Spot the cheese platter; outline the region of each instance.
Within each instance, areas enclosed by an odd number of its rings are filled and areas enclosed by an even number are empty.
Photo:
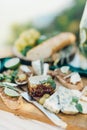
[[[30,50],[28,51],[32,52],[31,59],[33,55],[32,49],[34,49],[34,59],[30,60],[30,57],[26,62],[26,58],[23,59],[17,55],[13,52],[16,55],[13,57],[1,58],[0,61],[0,109],[14,113],[19,116],[21,117],[35,119],[41,121],[64,128],[68,130],[71,129],[71,130],[75,129],[78,130],[82,129],[86,130],[87,128],[87,122],[86,124],[87,118],[87,78],[85,74],[82,75],[77,71],[71,68],[70,64],[69,64],[72,59],[74,57],[70,58],[72,54],[68,52],[70,52],[71,49],[75,47],[73,43],[74,41],[75,43],[75,35],[70,33],[63,33],[61,34],[50,39],[49,39],[41,44],[36,46]],[[49,45],[46,50],[49,50],[49,55],[47,52],[44,58],[42,53],[41,52],[43,51],[44,45],[46,49],[46,44],[47,45]],[[43,50],[39,52],[39,55],[35,56],[37,52],[38,48]],[[64,47],[67,45],[71,46],[70,47],[67,52],[67,47]],[[54,47],[51,43],[55,43],[57,50]],[[74,53],[73,53],[75,56],[76,50],[77,49],[74,49]],[[70,54],[65,57],[65,54],[69,54],[68,53]],[[61,49],[65,49],[63,50],[61,52]],[[19,41],[16,45],[18,45]],[[51,44],[52,45],[51,48],[50,47]],[[49,47],[51,50],[50,52]]]
[[[86,86],[85,89],[81,88],[82,91],[69,89],[60,83],[57,79],[57,77],[59,73],[57,75],[57,68],[55,71],[47,72],[49,74],[45,74],[45,75],[38,73],[37,76],[34,70],[35,69],[31,69],[32,67],[26,65],[18,64],[18,62],[15,62],[17,66],[18,67],[15,70],[12,63],[12,65],[10,64],[11,69],[10,70],[8,64],[5,63],[6,62],[12,60],[14,60],[14,58],[7,58],[7,61],[5,58],[4,66],[5,70],[3,69],[2,73],[0,73],[1,80],[0,85],[3,86],[3,90],[0,86],[0,93],[1,91],[0,98],[0,109],[7,111],[9,111],[19,116],[23,116],[25,118],[30,118],[34,119],[51,124],[51,125],[55,125],[50,119],[43,114],[43,112],[36,107],[32,103],[24,101],[24,97],[23,99],[19,94],[25,91],[27,91],[33,99],[47,110],[47,108],[49,112],[56,113],[57,116],[63,121],[67,124],[67,130],[70,128],[72,129],[77,128],[79,130],[82,128],[82,129],[86,130],[87,126],[86,124],[87,116],[86,109],[87,107],[83,102],[86,97],[83,93],[84,90],[85,92]],[[13,75],[18,77],[17,73],[14,73],[16,70],[20,72],[19,73],[21,81],[22,83],[22,77],[24,81],[25,76],[20,74],[25,74],[28,76],[28,84],[22,84],[20,85],[16,83],[14,79],[10,79],[9,75]],[[50,92],[52,91],[47,91],[50,89],[45,90],[45,91],[39,88],[39,89],[36,89],[39,87],[36,87],[34,86],[38,84],[38,81],[43,87],[43,84],[46,84],[49,89],[48,84],[51,83],[51,85],[55,86],[56,81],[57,81],[56,88],[54,87],[54,92],[53,89],[51,94]],[[76,81],[72,81],[74,84],[79,82],[81,79],[83,83],[83,87],[87,85],[87,81],[86,77],[81,77]],[[67,70],[66,67],[68,66],[62,66],[60,69],[61,73],[62,73],[66,76],[67,76],[69,69],[69,65]],[[33,86],[35,87],[34,94],[36,94],[37,97],[34,97],[30,88],[33,88]],[[39,90],[43,92],[40,99],[38,97],[39,92],[38,90]],[[29,69],[28,72],[30,74],[26,74],[26,71],[26,70]],[[64,95],[64,98],[62,99],[61,95]],[[15,88],[10,88],[13,86]],[[25,73],[23,70],[24,67]],[[1,92],[4,91],[4,94]],[[61,105],[60,104],[60,102],[62,102]],[[59,104],[59,105],[58,107],[57,104]],[[43,93],[47,93],[45,94],[43,94]],[[20,99],[17,98],[20,97]],[[25,68],[28,67],[27,69]],[[51,77],[52,79],[49,78]],[[64,104],[65,101],[65,106]],[[85,114],[80,114],[83,113]],[[29,77],[30,75],[30,79]],[[55,79],[54,77],[55,75]],[[59,103],[58,102],[59,99]],[[69,99],[69,103],[68,101]]]

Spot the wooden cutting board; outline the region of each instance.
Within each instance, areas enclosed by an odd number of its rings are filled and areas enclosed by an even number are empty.
[[[19,116],[23,118],[29,118],[41,121],[49,124],[54,125],[42,112],[33,105],[29,103],[27,103],[27,102],[23,100],[24,104],[23,102],[23,105],[20,110],[12,110],[6,107],[3,103],[1,99],[0,100],[0,109],[3,110],[8,111],[15,114],[15,115]],[[68,125],[67,130],[87,130],[87,115],[79,114],[71,116],[73,115],[67,115],[60,113],[57,115],[62,118],[64,121],[68,123]],[[84,85],[87,85],[87,78],[83,78]]]

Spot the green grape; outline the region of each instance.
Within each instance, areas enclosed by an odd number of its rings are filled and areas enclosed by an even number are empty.
[[[34,47],[36,44],[37,39],[39,39],[40,35],[40,34],[37,30],[33,29],[28,29],[30,30],[27,30],[22,33],[21,34],[20,36],[15,43],[15,47],[16,47],[18,51],[23,52],[24,48],[28,47],[26,46]]]

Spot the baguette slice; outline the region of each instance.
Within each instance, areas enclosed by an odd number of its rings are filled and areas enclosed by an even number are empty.
[[[0,88],[0,96],[3,102],[8,108],[13,109],[13,110],[20,109],[23,103],[22,97],[21,96],[17,97],[13,97],[7,96],[4,92],[3,88]]]
[[[28,59],[32,61],[34,60],[43,59],[50,57],[51,55],[67,46],[75,43],[76,38],[74,34],[67,32],[63,33],[62,33],[55,36],[45,41],[41,44],[28,51],[27,56]]]
[[[69,70],[68,74],[66,74],[62,73],[60,69],[56,70],[55,71],[56,77],[62,85],[66,87],[67,88],[71,89],[82,90],[84,86],[83,87],[83,83],[82,80],[81,80],[75,84],[71,83],[70,81],[70,77],[66,78],[65,77],[69,75],[71,72]]]
[[[29,84],[28,89],[29,87],[29,93],[32,98],[38,101],[41,97],[43,97],[44,94],[47,94],[52,95],[54,93],[54,89],[55,89],[51,84],[47,82],[49,78],[52,78],[48,75],[42,75],[38,76],[33,76],[29,78]],[[44,82],[45,80],[45,84]]]

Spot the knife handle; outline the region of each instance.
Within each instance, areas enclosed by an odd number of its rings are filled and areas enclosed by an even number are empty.
[[[49,111],[42,106],[42,105],[35,101],[31,99],[31,98],[27,92],[23,92],[22,94],[21,92],[22,97],[27,101],[30,103],[31,103],[44,113],[55,125],[62,128],[66,128],[67,127],[67,123],[65,122],[61,119],[59,118],[61,117],[59,117],[55,114]]]
[[[35,101],[33,101],[32,104],[33,104],[47,116],[54,124],[62,128],[66,128],[67,126],[67,122],[66,124],[63,120],[62,122],[62,119],[61,119],[55,114],[47,110],[41,105]]]

